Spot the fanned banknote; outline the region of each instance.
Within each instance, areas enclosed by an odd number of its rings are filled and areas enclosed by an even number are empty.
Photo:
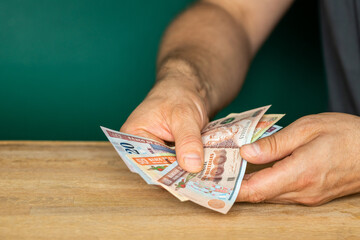
[[[149,139],[116,131],[103,127],[101,128],[124,162],[132,172],[137,173],[149,184],[163,185],[156,181],[159,178],[158,173],[162,171],[176,161],[175,154],[175,150],[159,142]],[[162,186],[180,200],[183,201],[189,200],[187,198],[170,189],[166,185]]]
[[[202,131],[202,139],[204,146],[204,167],[202,171],[198,173],[189,173],[183,170],[177,163],[174,149],[154,140],[123,133],[101,127],[107,137],[130,170],[137,173],[149,184],[155,184],[160,185],[182,201],[190,200],[196,203],[216,211],[223,213],[227,213],[235,201],[239,191],[246,167],[246,161],[242,159],[239,153],[239,147],[245,144],[255,141],[260,138],[271,135],[282,128],[274,124],[285,115],[277,114],[263,115],[270,106],[266,106],[237,114],[231,114],[224,118],[209,123]]]
[[[159,182],[168,186],[198,204],[216,211],[223,213],[227,213],[235,201],[238,194],[245,171],[247,162],[241,158],[239,149],[242,145],[250,143],[256,126],[261,118],[270,106],[266,106],[238,114],[234,114],[210,123],[206,126],[202,132],[202,139],[204,146],[204,157],[205,161],[202,171],[196,174],[186,172],[175,162],[164,171],[164,176],[158,180]]]
[[[267,137],[277,132],[282,129],[282,127],[277,125],[272,125],[274,126],[270,126],[258,139],[260,139]],[[253,142],[257,140],[257,139],[254,140],[253,138],[252,141]]]
[[[265,132],[277,122],[285,115],[283,114],[268,114],[266,115],[265,115],[261,118],[256,127],[253,135],[252,138],[251,142],[253,142],[260,138]],[[231,116],[232,114],[228,115]]]

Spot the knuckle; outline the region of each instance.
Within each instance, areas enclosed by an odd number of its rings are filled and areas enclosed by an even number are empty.
[[[198,147],[199,146],[201,147],[202,145],[201,140],[197,136],[190,134],[182,136],[179,140],[179,144],[181,147],[186,146],[194,146]]]
[[[256,203],[264,202],[266,199],[265,195],[253,188],[249,187],[249,192],[248,190],[249,195],[248,196],[249,202]]]
[[[175,106],[174,104],[172,111],[175,118],[184,118],[182,117],[187,116],[191,115],[191,110],[190,108],[183,105],[177,104]]]
[[[320,117],[319,119],[318,115],[315,114],[311,115],[303,116],[296,121],[304,125],[311,124],[312,124],[317,121],[319,121]]]
[[[300,166],[298,166],[297,171],[297,175],[298,176],[293,179],[294,189],[299,192],[304,190],[307,189],[307,190],[317,188],[319,187],[320,177],[319,173],[316,168],[311,168]],[[292,156],[291,154],[291,156],[288,158],[292,158]],[[295,157],[293,157],[293,158],[297,158]]]
[[[131,133],[133,128],[128,124],[125,123],[120,129],[120,132],[129,133]]]
[[[200,138],[201,120],[199,116],[200,115],[195,113],[197,112],[189,106],[181,105],[175,105],[172,109],[170,124],[173,131],[176,135],[182,136],[181,139],[185,139],[194,137],[195,139]]]
[[[303,205],[312,207],[321,205],[322,203],[322,198],[320,197],[305,197],[307,198],[303,198],[298,201],[299,203]]]
[[[121,132],[134,135],[139,135],[139,136],[146,131],[142,125],[134,123],[126,123],[121,127],[120,132]]]
[[[296,121],[295,122],[296,126],[297,124],[297,129],[298,133],[304,136],[311,134],[312,135],[321,133],[323,124],[323,119],[318,115],[313,114],[315,115],[310,115],[302,117]]]
[[[202,114],[198,109],[197,106],[190,104],[176,104],[172,106],[171,121],[173,122],[181,120],[190,123],[190,122],[194,124],[199,128],[204,124],[204,120]]]
[[[270,154],[274,154],[278,152],[279,149],[278,142],[277,138],[273,135],[270,136],[263,139],[266,146],[269,148]]]
[[[128,133],[130,134],[134,133],[138,130],[142,128],[143,124],[138,121],[134,121],[131,119],[129,120],[127,120],[122,126],[120,130],[122,132]]]
[[[305,174],[303,175],[297,180],[297,184],[298,190],[308,188],[310,186],[314,185],[315,182],[313,177],[308,175],[309,174]]]
[[[263,202],[267,199],[261,194],[258,193],[254,194],[249,197],[250,201],[250,202],[254,203],[258,203]]]
[[[312,188],[317,187],[317,186],[319,182],[319,173],[316,168],[312,167],[308,167],[302,166],[300,165],[297,170],[298,178],[297,176],[294,180],[296,181],[297,190],[308,189]]]

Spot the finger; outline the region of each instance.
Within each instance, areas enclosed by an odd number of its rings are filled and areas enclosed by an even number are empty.
[[[299,120],[285,128],[281,131],[270,136],[259,140],[251,144],[244,145],[240,149],[240,153],[243,158],[248,161],[255,164],[262,164],[271,162],[277,160],[281,159],[289,155],[296,149],[310,141],[316,137],[319,130],[315,128],[316,125],[311,123],[311,120],[307,120],[299,119]]]
[[[290,187],[282,193],[270,199],[267,199],[267,202],[294,203],[315,206],[327,202],[334,198],[334,194],[339,188],[342,189],[341,182],[345,177],[334,178],[334,176],[338,176],[340,175],[330,173],[336,168],[334,164],[324,164],[324,156],[326,162],[330,163],[326,155],[332,150],[329,142],[328,136],[320,136],[309,143],[297,149],[287,160],[292,161],[287,168],[292,177],[282,181],[288,181]]]
[[[237,199],[238,202],[261,202],[276,198],[278,196],[286,192],[292,191],[294,179],[296,175],[296,169],[292,169],[289,163],[290,161],[289,159],[285,159],[280,162],[276,163],[273,167],[267,168],[251,174],[247,176],[247,178],[243,180],[241,186]]]
[[[151,133],[141,129],[137,129],[139,130],[136,130],[128,133],[130,134],[146,138],[152,139],[159,142],[163,144],[165,144],[165,143],[162,139]],[[123,132],[125,133],[126,133],[128,132]],[[124,131],[120,131],[122,132]]]
[[[121,128],[120,131],[121,132],[138,136],[155,140],[156,141],[160,142],[164,144],[165,144],[164,140],[155,135],[148,131],[140,127],[132,127],[130,123],[129,125],[126,121]]]
[[[170,128],[175,140],[175,148],[176,152],[177,160],[180,166],[185,170],[189,172],[198,172],[202,170],[204,161],[204,156],[203,145],[201,139],[201,127],[199,123],[196,119],[195,115],[181,111],[179,112],[175,112],[172,123]]]

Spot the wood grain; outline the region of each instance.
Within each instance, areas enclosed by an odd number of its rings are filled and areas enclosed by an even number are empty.
[[[108,142],[27,142],[20,141],[6,142],[2,141],[0,145],[0,239],[183,239],[187,238],[210,239],[360,239],[360,195],[348,196],[318,207],[309,207],[294,205],[260,204],[235,204],[227,215],[217,213],[190,202],[181,202],[159,187],[146,184],[139,176],[130,172]]]

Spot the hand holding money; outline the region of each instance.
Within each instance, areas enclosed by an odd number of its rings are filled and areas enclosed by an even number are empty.
[[[205,159],[203,169],[200,173],[193,173],[187,172],[181,168],[175,160],[175,151],[160,142],[114,131],[109,129],[103,128],[102,129],[131,171],[135,172],[142,176],[147,183],[160,185],[182,201],[189,200],[222,213],[226,213],[231,207],[235,201],[240,188],[242,179],[244,175],[246,167],[246,161],[240,157],[239,147],[260,137],[265,131],[270,129],[274,123],[280,119],[283,115],[271,115],[263,116],[269,106],[248,111],[240,114],[231,114],[225,118],[210,123],[202,130],[202,144],[204,145]],[[273,133],[276,128],[269,131]]]
[[[253,144],[247,145],[241,148],[241,155],[248,161],[254,164],[263,164],[277,161],[273,166],[253,173],[245,177],[242,183],[242,188],[238,196],[238,201],[255,202],[292,203],[314,206],[322,204],[339,197],[360,192],[360,117],[339,113],[324,113],[302,117],[275,135],[260,140]]]
[[[204,98],[196,91],[197,87],[193,87],[194,82],[188,82],[184,79],[174,82],[171,78],[166,81],[159,81],[146,98],[132,113],[122,127],[120,131],[126,133],[152,139],[162,143],[169,142],[176,142],[176,149],[178,162],[180,166],[190,172],[199,172],[202,168],[204,154],[201,139],[201,130],[208,122],[208,115]]]

